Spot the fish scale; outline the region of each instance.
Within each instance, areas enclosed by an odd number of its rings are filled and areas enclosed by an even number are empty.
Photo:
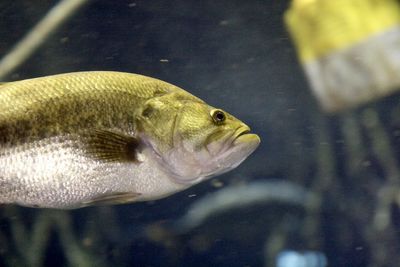
[[[103,204],[118,204],[158,199],[173,194],[212,176],[231,170],[241,163],[258,145],[260,141],[257,135],[249,133],[249,127],[231,115],[208,105],[202,100],[171,84],[152,78],[136,74],[97,71],[68,73],[7,83],[0,85],[0,203],[10,203],[33,207],[68,209]],[[218,118],[213,115],[218,111]]]
[[[55,135],[62,130],[67,132],[97,125],[109,128],[133,125],[133,121],[121,121],[121,118],[133,118],[140,102],[157,94],[169,92],[178,88],[161,81],[138,75],[122,73],[94,72],[76,73],[69,75],[57,75],[50,78],[39,78],[6,84],[0,87],[0,134],[2,143],[11,142],[24,138],[31,140],[41,137],[38,128],[49,134]],[[62,127],[58,131],[54,126]],[[117,78],[119,83],[114,82]],[[134,82],[130,81],[133,77]]]

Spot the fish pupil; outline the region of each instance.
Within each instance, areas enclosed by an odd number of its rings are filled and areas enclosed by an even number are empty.
[[[216,118],[218,119],[216,120],[223,121],[225,117],[223,113],[217,113]]]
[[[212,115],[214,122],[219,123],[221,123],[225,121],[226,117],[223,111],[219,110],[215,110]]]

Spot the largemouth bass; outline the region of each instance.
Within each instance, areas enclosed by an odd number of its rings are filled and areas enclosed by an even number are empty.
[[[172,194],[213,176],[229,171],[237,166],[256,149],[260,141],[257,135],[249,133],[249,127],[225,111],[210,106],[200,99],[173,85],[153,78],[128,73],[96,71],[69,73],[0,84],[0,203],[13,203],[25,206],[67,209],[99,204],[115,204],[158,199]]]

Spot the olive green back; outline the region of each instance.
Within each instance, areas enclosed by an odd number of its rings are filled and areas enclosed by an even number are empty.
[[[21,142],[35,140],[56,135],[62,133],[72,133],[90,128],[117,128],[129,132],[134,130],[135,117],[146,100],[153,97],[176,91],[187,93],[179,88],[170,84],[156,79],[134,74],[115,72],[102,72],[81,72],[62,74],[7,83],[0,85],[0,144],[16,144]]]

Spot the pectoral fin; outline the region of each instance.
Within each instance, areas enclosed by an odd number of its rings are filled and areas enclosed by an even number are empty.
[[[108,161],[116,162],[121,161],[133,161],[138,162],[138,157],[140,141],[136,138],[131,136],[107,130],[91,130],[83,136],[87,149],[87,153],[91,156],[97,159]]]
[[[106,194],[98,196],[93,199],[86,201],[82,203],[82,206],[103,205],[111,205],[124,204],[128,203],[135,202],[137,197],[141,195],[139,193],[129,192],[116,192],[114,193]]]

